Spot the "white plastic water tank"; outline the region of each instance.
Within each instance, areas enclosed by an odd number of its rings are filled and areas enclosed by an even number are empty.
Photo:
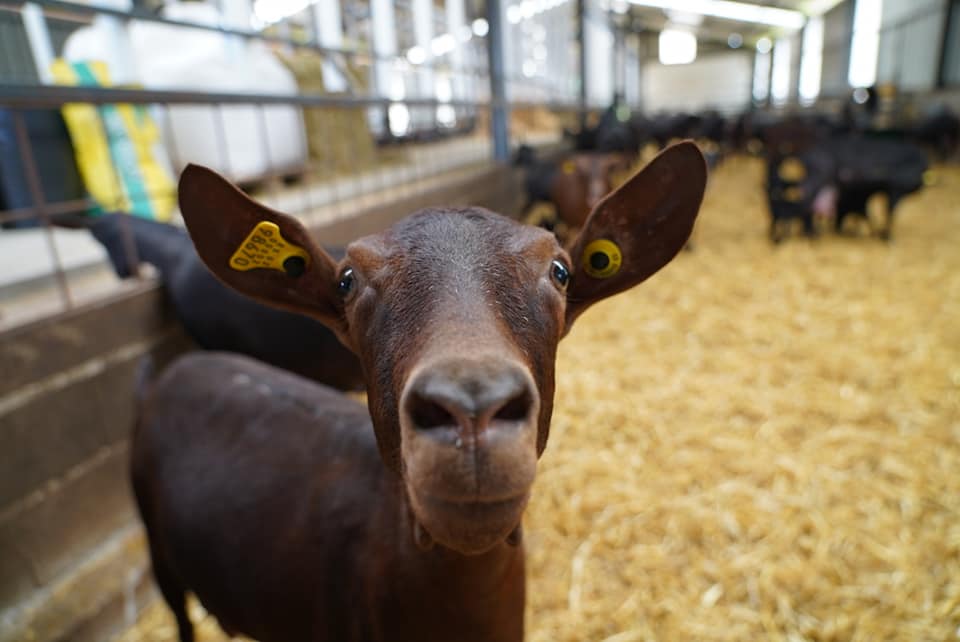
[[[306,165],[305,132],[300,108],[287,106],[245,106],[174,105],[158,118],[168,152],[178,173],[189,162],[212,167],[236,182],[253,181],[271,173],[295,173]],[[240,40],[209,31],[132,20],[128,29],[138,83],[147,88],[212,92],[294,95],[298,92],[295,78],[262,42]],[[121,65],[114,50],[104,44],[109,41],[101,26],[96,24],[76,31],[68,40],[64,52],[68,60],[105,59],[111,68]],[[218,8],[206,2],[172,2],[164,7],[164,17],[207,25],[220,25]]]

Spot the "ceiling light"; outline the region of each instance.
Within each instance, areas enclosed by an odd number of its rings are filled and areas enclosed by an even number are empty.
[[[416,65],[423,64],[426,60],[427,57],[426,52],[421,46],[414,46],[408,50],[406,55],[407,59],[411,64]]]
[[[489,30],[489,26],[487,21],[483,18],[476,18],[472,23],[472,30],[474,34],[478,37],[484,37],[488,34]]]
[[[659,37],[659,60],[662,65],[690,64],[696,59],[697,47],[696,35],[688,31],[668,28],[661,31]]]
[[[791,29],[801,29],[807,19],[802,12],[728,0],[685,0],[682,6],[685,12],[696,13],[713,17],[737,21],[763,24]],[[629,0],[632,4],[669,10],[676,10],[678,3],[674,0]]]

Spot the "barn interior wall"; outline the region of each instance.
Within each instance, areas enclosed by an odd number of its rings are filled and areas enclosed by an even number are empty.
[[[646,110],[650,112],[665,110],[680,110],[695,111],[705,109],[716,109],[720,111],[733,113],[741,111],[749,105],[753,70],[751,54],[743,50],[704,56],[687,65],[663,65],[658,62],[649,62],[643,65],[641,76],[643,103]]]
[[[884,0],[883,5],[877,76],[878,83],[892,82],[904,91],[924,91],[933,89],[936,85],[940,58],[941,41],[945,24],[947,4],[944,0]]]
[[[845,95],[849,92],[848,75],[850,56],[850,50],[849,46],[852,29],[854,3],[849,0],[845,0],[824,15],[824,45],[822,63],[821,86],[821,94],[826,96],[837,95]]]

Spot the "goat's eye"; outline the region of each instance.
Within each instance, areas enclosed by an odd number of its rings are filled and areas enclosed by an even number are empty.
[[[338,291],[341,297],[347,296],[352,290],[354,283],[354,274],[353,269],[348,267],[341,273],[340,279],[338,285]]]
[[[570,279],[570,275],[568,267],[562,262],[558,260],[553,260],[551,266],[551,277],[556,284],[562,289],[566,288]]]

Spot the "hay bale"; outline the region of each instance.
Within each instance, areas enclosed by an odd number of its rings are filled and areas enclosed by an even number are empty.
[[[509,113],[510,122],[509,126],[511,134],[520,140],[524,140],[528,137],[545,134],[561,134],[563,123],[559,115],[542,106],[513,107]]]
[[[307,141],[310,158],[321,164],[322,171],[343,174],[353,173],[374,167],[377,163],[377,149],[367,121],[366,109],[361,107],[304,108],[304,120],[307,133]],[[351,87],[351,92],[327,92],[323,82],[323,56],[311,50],[297,49],[293,52],[276,51],[278,58],[294,74],[300,93],[320,95],[348,97],[354,92],[364,93],[367,86],[366,70],[348,64],[344,67]]]

